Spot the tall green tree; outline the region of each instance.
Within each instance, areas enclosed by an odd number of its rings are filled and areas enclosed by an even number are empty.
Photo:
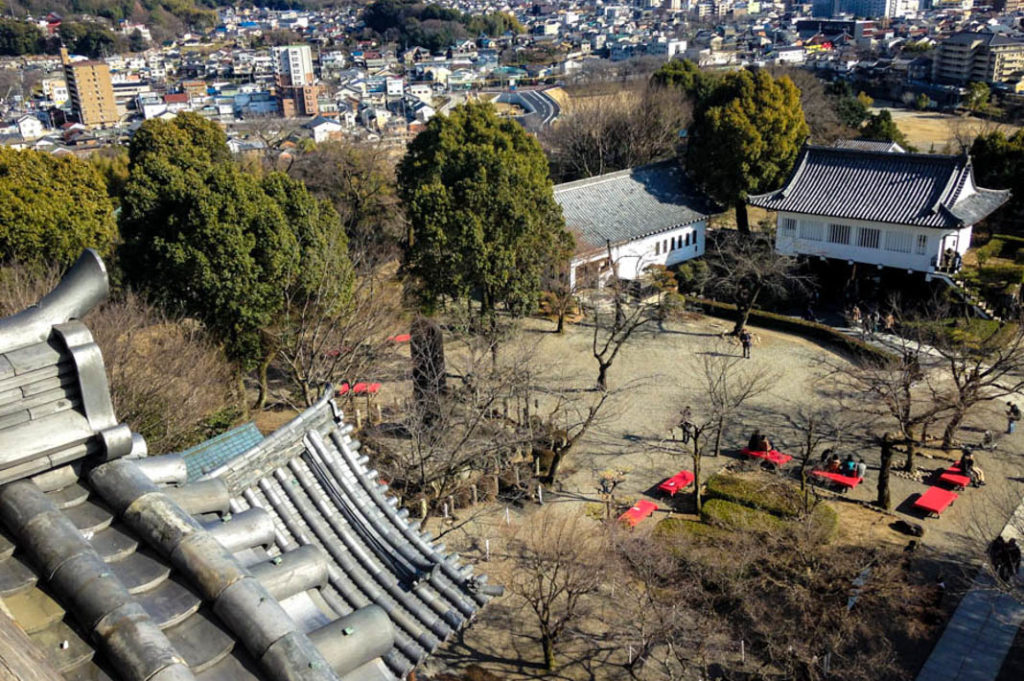
[[[860,133],[862,139],[894,142],[911,152],[913,148],[909,143],[905,134],[901,131],[888,110],[881,110],[880,112],[869,116]]]
[[[737,225],[741,232],[749,232],[746,205],[747,193],[759,193],[775,189],[783,183],[809,133],[800,102],[800,93],[788,77],[774,78],[764,70],[756,73],[742,70],[727,75],[707,98],[699,102],[695,112],[687,160],[690,168],[699,169],[697,176],[715,199],[736,207]]]
[[[86,247],[94,248],[103,255],[109,255],[117,238],[117,227],[104,179],[94,166],[73,156],[56,157],[46,153],[0,147],[0,259],[16,260],[33,265],[56,264],[62,266],[71,264]]]
[[[695,62],[687,59],[682,60],[674,59],[667,62],[651,75],[649,83],[654,87],[674,89],[684,92],[695,101],[699,101],[709,96],[713,91],[720,78],[714,73],[701,70]]]
[[[199,317],[222,341],[229,356],[242,371],[259,370],[260,395],[256,404],[261,407],[266,397],[266,368],[280,347],[276,341],[286,297],[307,285],[302,275],[305,265],[332,257],[340,288],[352,283],[341,222],[331,206],[312,197],[301,183],[277,172],[262,178],[245,172],[230,159],[223,131],[198,115],[183,114],[171,121],[147,120],[133,139],[130,149],[130,174],[121,200],[122,260],[128,280],[145,289],[168,308]]]
[[[35,26],[26,22],[15,19],[0,18],[0,56],[18,56],[42,52],[43,40],[42,32]]]
[[[978,136],[971,146],[970,150],[976,182],[981,186],[996,189],[1011,189],[1011,200],[990,219],[1002,222],[1007,227],[1019,230],[1024,216],[1024,130],[1020,130],[1009,137],[998,131]]]
[[[435,117],[413,141],[399,167],[398,179],[401,196],[405,200],[411,233],[406,259],[409,271],[420,280],[423,302],[431,306],[444,297],[463,299],[475,294],[482,302],[482,314],[492,313],[499,302],[515,313],[525,312],[537,301],[543,272],[567,257],[572,244],[558,205],[554,200],[547,161],[538,142],[515,121],[499,117],[490,103],[470,103],[454,108],[448,116]]]

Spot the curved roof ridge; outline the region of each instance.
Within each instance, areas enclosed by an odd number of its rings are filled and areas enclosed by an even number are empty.
[[[554,185],[552,190],[555,192],[565,191],[593,185],[603,182],[630,175],[638,171],[650,170],[664,166],[675,166],[675,159],[666,159],[666,160],[654,162],[640,166],[633,167],[609,172]]]

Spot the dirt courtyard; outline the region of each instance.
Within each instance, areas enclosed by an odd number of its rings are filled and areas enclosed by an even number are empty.
[[[657,491],[657,484],[681,469],[692,469],[691,456],[672,452],[669,430],[683,405],[699,404],[700,388],[694,376],[703,353],[742,354],[734,340],[722,337],[732,326],[724,320],[693,315],[682,321],[667,322],[663,331],[653,327],[628,343],[609,371],[609,389],[619,392],[601,420],[576,447],[561,468],[559,484],[543,499],[548,504],[586,505],[598,502],[598,477],[603,470],[625,471],[625,479],[615,494],[625,500],[647,498],[659,505],[659,510],[635,529],[646,533],[665,515],[688,513],[690,499],[682,493],[674,500]],[[915,495],[927,490],[932,470],[946,467],[956,454],[929,450],[918,457],[923,480],[895,473],[890,482],[894,512],[884,513],[869,507],[876,494],[879,448],[866,439],[841,445],[838,452],[864,458],[869,467],[865,482],[847,495],[820,492],[840,514],[840,543],[891,543],[905,546],[909,538],[889,528],[900,517],[927,528],[918,553],[940,562],[965,561],[976,566],[984,557],[984,546],[1003,526],[1022,497],[1020,454],[1024,447],[1024,432],[997,436],[997,449],[976,454],[989,485],[961,492],[959,500],[938,519],[922,518],[909,506]],[[749,471],[757,467],[738,453],[754,426],[769,433],[777,449],[799,454],[798,434],[784,427],[783,413],[820,399],[813,386],[833,363],[847,361],[832,350],[802,338],[754,327],[755,343],[749,364],[772,375],[772,386],[743,410],[747,416],[728,426],[721,457],[704,457],[704,479],[727,466]],[[616,678],[626,673],[621,666],[574,658],[571,646],[557,675],[546,675],[541,666],[534,625],[504,597],[485,608],[478,622],[427,662],[426,673],[476,663],[504,679],[549,678]],[[539,383],[574,386],[584,397],[596,380],[596,363],[591,354],[592,328],[573,325],[561,336],[553,333],[553,323],[532,318],[502,352],[532,352]],[[492,504],[466,526],[444,535],[443,541],[498,584],[509,565],[502,555],[507,520],[523,519],[538,508],[534,501],[520,507]],[[1000,434],[1005,427],[1001,402],[978,407],[961,435],[965,443],[980,442],[984,429]],[[621,651],[608,651],[606,661],[625,662]],[[893,427],[882,420],[868,426],[877,433]],[[436,535],[446,529],[435,519],[428,528]],[[792,475],[793,461],[782,471],[782,475]],[[537,404],[542,415],[547,405],[541,397]],[[902,455],[896,455],[894,469],[902,465]]]

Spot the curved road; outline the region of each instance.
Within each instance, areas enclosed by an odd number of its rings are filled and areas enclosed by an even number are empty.
[[[536,131],[542,128],[551,125],[560,113],[560,108],[557,102],[541,90],[519,90],[514,94],[518,95],[524,108],[528,109],[530,113],[516,118],[527,130]]]

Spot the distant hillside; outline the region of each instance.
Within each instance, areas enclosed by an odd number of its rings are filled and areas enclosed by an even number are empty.
[[[126,19],[144,23],[152,29],[155,40],[160,41],[170,38],[190,28],[199,29],[211,27],[217,23],[216,8],[240,4],[229,0],[0,0],[2,14],[20,16],[31,14],[40,16],[52,11],[62,15],[87,14],[102,17],[114,22]],[[349,3],[336,0],[260,0],[258,6],[279,9],[319,8]]]

